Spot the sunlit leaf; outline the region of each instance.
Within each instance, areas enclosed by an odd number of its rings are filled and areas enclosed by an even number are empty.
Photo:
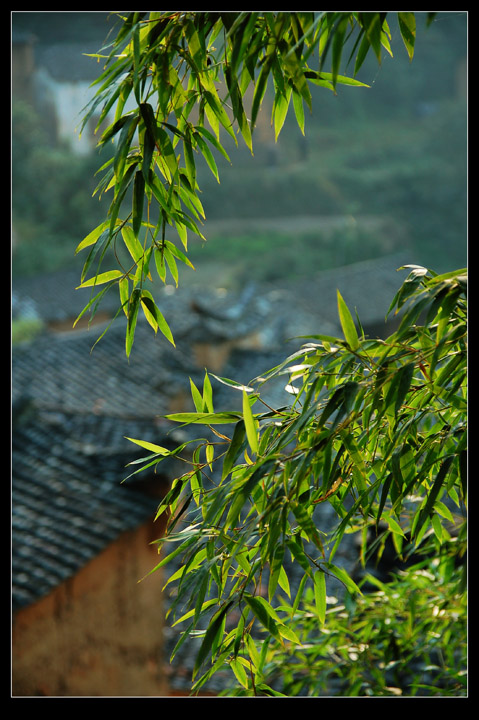
[[[108,283],[123,277],[123,273],[119,270],[112,270],[96,275],[96,276],[82,282],[78,288],[92,287],[98,285]]]
[[[257,454],[258,450],[258,436],[256,427],[247,393],[243,389],[243,416],[249,445],[253,453]]]
[[[340,293],[337,289],[337,295],[338,311],[341,325],[345,339],[353,352],[359,348],[359,340],[354,321],[350,311]]]
[[[125,436],[128,440],[156,454],[165,455],[171,454],[169,450],[163,447],[150,442],[145,441],[137,439],[130,438]]]
[[[167,419],[177,422],[184,423],[204,424],[211,425],[229,423],[235,423],[241,418],[241,414],[233,412],[226,412],[210,413],[206,412],[196,413],[182,412],[165,415]]]
[[[313,579],[314,581],[314,591],[316,608],[320,622],[324,624],[326,616],[326,581],[324,571],[319,570],[314,573]]]
[[[402,12],[398,12],[398,19],[401,36],[411,61],[413,59],[416,36],[416,25],[415,14],[412,12]]]

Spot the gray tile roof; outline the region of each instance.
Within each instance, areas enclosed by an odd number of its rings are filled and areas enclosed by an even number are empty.
[[[100,553],[123,532],[137,527],[153,517],[158,501],[122,483],[128,473],[124,465],[137,454],[121,433],[131,433],[133,437],[152,438],[155,434],[151,423],[124,423],[119,430],[117,418],[98,417],[88,414],[41,411],[32,406],[30,414],[24,410],[25,419],[16,418],[12,435],[12,607],[14,611],[31,604],[52,591]]]

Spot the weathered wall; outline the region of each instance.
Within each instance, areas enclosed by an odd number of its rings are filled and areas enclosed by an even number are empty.
[[[151,545],[151,527],[145,526],[137,531],[126,533],[72,579],[59,586],[57,590],[36,604],[21,611],[14,619],[12,634],[12,696],[152,696],[165,694],[162,649],[162,630],[163,618],[161,573],[157,572],[138,583],[159,559],[155,547]]]

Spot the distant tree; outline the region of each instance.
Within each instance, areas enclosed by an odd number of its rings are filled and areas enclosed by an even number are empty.
[[[171,421],[201,426],[203,436],[171,450],[138,439],[132,441],[149,451],[137,473],[173,455],[185,462],[185,473],[176,479],[157,512],[168,516],[167,534],[158,540],[160,549],[175,546],[158,564],[158,568],[181,556],[181,567],[167,582],[176,585],[175,609],[187,626],[175,650],[192,634],[201,637],[193,675],[195,691],[220,669],[230,667],[235,686],[229,693],[249,695],[323,694],[332,679],[340,681],[342,694],[464,694],[465,622],[464,580],[466,481],[466,309],[467,277],[464,268],[441,275],[410,265],[407,277],[386,312],[400,313],[399,328],[385,340],[367,338],[338,291],[337,304],[342,337],[316,335],[283,363],[247,385],[206,372],[202,389],[190,384],[196,412],[167,415]],[[256,118],[269,80],[274,90],[272,122],[277,139],[291,105],[304,133],[304,106],[311,107],[310,83],[335,91],[339,85],[361,86],[354,78],[370,50],[380,63],[382,51],[390,51],[387,12],[250,12],[130,12],[106,52],[97,54],[106,64],[85,121],[101,107],[98,126],[115,107],[114,120],[100,137],[100,146],[116,139],[114,157],[106,163],[98,192],[114,191],[107,218],[77,248],[89,250],[80,285],[96,289],[85,310],[94,312],[105,291],[117,287],[126,322],[126,353],[131,351],[140,308],[153,328],[174,344],[173,335],[148,285],[152,267],[164,283],[168,271],[177,283],[177,262],[188,263],[188,232],[198,233],[203,213],[197,181],[196,157],[201,155],[217,178],[216,152],[228,157],[220,136],[241,137],[252,152]],[[372,580],[380,592],[369,597],[334,559],[344,535],[355,532],[360,537],[361,557],[366,564],[371,531],[380,550],[389,538],[400,558],[424,551],[424,560],[391,586]],[[292,402],[281,408],[268,407],[261,394],[264,382],[283,376]],[[226,383],[241,395],[242,411],[215,410],[213,393],[214,382]],[[414,57],[415,13],[400,12],[397,19],[407,52]],[[340,614],[327,594],[329,576],[339,578],[348,592]],[[100,266],[110,246],[127,249],[128,263],[100,272]],[[338,519],[334,529],[321,528],[321,503],[330,503]],[[300,587],[290,588],[290,562],[301,569]],[[354,76],[342,75],[341,64],[348,47]],[[179,245],[166,238],[166,227],[176,228]],[[401,617],[403,626],[391,629],[391,612]],[[128,97],[135,98],[134,110],[124,111]]]

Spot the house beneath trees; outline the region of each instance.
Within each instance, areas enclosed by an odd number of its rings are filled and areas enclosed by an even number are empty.
[[[368,316],[365,326],[379,323],[402,278],[396,271],[402,258],[393,257],[325,273],[298,288],[246,288],[238,294],[188,287],[175,291],[163,289],[161,306],[175,334],[176,349],[144,322],[138,322],[132,354],[125,358],[123,321],[115,322],[95,345],[117,308],[106,303],[95,325],[72,330],[73,321],[89,298],[74,289],[78,282],[75,273],[13,280],[12,319],[29,314],[41,319],[44,328],[35,338],[12,347],[12,695],[17,696],[165,696],[188,693],[195,646],[184,643],[180,657],[171,667],[168,660],[181,632],[164,623],[170,599],[163,589],[170,568],[147,575],[159,561],[155,540],[162,535],[162,524],[154,520],[159,500],[182,469],[175,465],[159,465],[156,471],[129,476],[138,466],[128,464],[148,453],[125,438],[139,439],[173,447],[187,437],[185,428],[172,427],[164,418],[166,413],[192,409],[188,378],[201,387],[206,369],[246,384],[283,360],[304,340],[288,340],[294,336],[317,332],[338,335],[335,287]],[[214,383],[215,408],[230,409],[240,401],[237,393],[221,383]],[[270,387],[268,401],[279,406],[285,401],[283,384]],[[215,676],[205,692],[215,694],[220,690]]]

